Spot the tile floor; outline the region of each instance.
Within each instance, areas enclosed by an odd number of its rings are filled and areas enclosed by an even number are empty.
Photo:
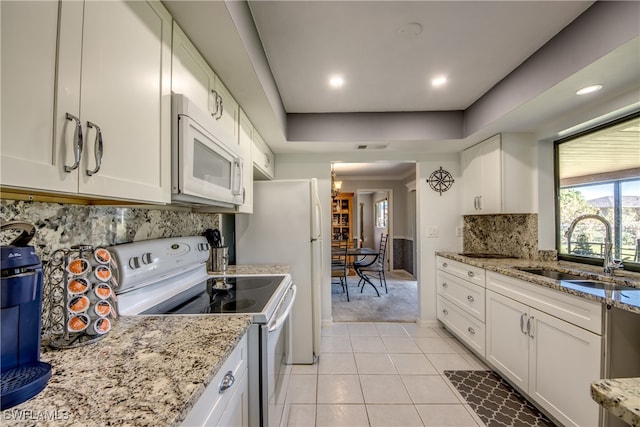
[[[320,361],[317,365],[294,365],[287,397],[290,409],[288,427],[326,426],[331,427],[389,426],[398,427],[417,426],[460,427],[485,425],[481,421],[443,374],[443,370],[477,370],[489,369],[445,330],[437,327],[420,327],[412,323],[335,323],[331,326],[323,328]]]

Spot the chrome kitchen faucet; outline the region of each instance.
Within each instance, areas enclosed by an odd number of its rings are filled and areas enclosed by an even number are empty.
[[[581,221],[587,219],[594,219],[603,223],[605,227],[604,257],[603,264],[605,276],[613,276],[615,269],[623,268],[622,262],[617,262],[612,259],[612,248],[613,246],[611,236],[611,224],[602,216],[594,214],[586,214],[577,217],[573,220],[566,232],[565,235],[567,239],[568,247],[568,253],[570,250],[570,239],[576,225]]]

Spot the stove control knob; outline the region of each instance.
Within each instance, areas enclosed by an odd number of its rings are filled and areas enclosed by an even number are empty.
[[[142,254],[142,260],[143,264],[151,264],[153,261],[152,256],[153,255],[149,252]]]
[[[140,267],[140,258],[138,257],[133,257],[129,259],[129,264],[130,268],[135,269],[141,268]]]

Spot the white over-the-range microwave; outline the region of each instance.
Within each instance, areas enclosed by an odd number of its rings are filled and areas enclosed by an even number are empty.
[[[172,94],[172,202],[181,204],[218,206],[228,208],[233,208],[244,203],[245,193],[243,178],[244,157],[242,149],[211,115],[203,111],[182,94]]]

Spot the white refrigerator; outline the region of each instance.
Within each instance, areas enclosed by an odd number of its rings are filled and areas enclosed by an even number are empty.
[[[322,268],[322,227],[321,206],[317,191],[317,180],[313,179],[298,180],[255,181],[253,191],[253,214],[236,215],[236,264],[285,264],[290,266],[292,279],[298,290],[291,317],[292,339],[291,359],[294,364],[315,364],[315,355],[319,355],[320,343],[320,308]]]

